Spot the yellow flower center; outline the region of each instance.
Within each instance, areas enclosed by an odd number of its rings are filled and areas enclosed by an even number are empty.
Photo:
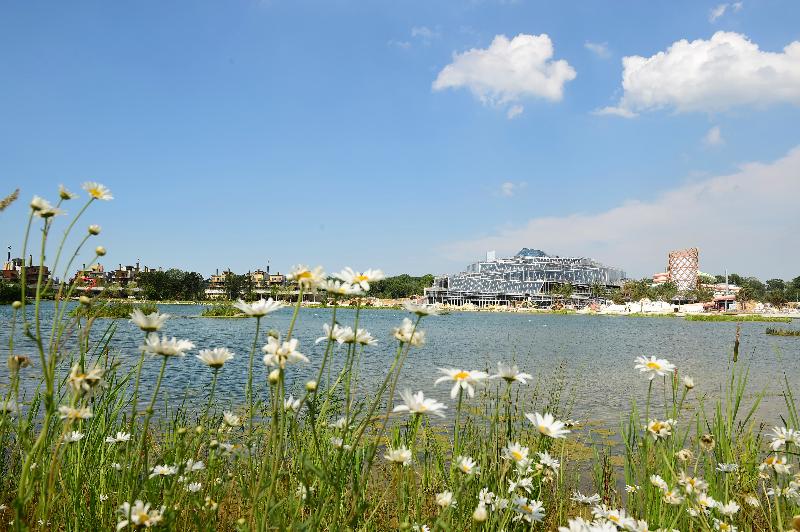
[[[100,199],[102,197],[102,193],[100,189],[95,187],[89,189],[88,192],[92,197],[96,199]]]
[[[650,369],[657,370],[661,369],[661,365],[657,362],[653,361],[649,362],[645,365]]]
[[[360,274],[362,275],[355,276],[354,279],[356,283],[359,283],[363,281],[368,281],[368,277],[366,275]]]
[[[469,372],[463,370],[458,372],[453,376],[454,380],[459,381],[466,380],[469,376]]]
[[[512,457],[515,461],[519,461],[523,459],[523,456],[521,452],[515,450],[511,452]]]
[[[310,271],[306,270],[297,274],[296,277],[298,279],[308,279],[312,277],[312,275]]]
[[[620,521],[619,517],[615,515],[610,515],[607,517],[609,521],[611,521],[615,523],[619,523]]]
[[[550,428],[547,426],[543,424],[538,425],[538,429],[542,434],[549,435],[550,433]]]

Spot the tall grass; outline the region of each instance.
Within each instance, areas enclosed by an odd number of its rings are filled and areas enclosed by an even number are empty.
[[[424,349],[424,323],[436,313],[431,307],[408,305],[410,316],[393,331],[395,354],[380,383],[366,391],[360,378],[361,363],[375,340],[360,326],[361,306],[347,326],[337,320],[336,305],[317,348],[301,345],[293,337],[302,298],[298,296],[288,329],[266,332],[269,314],[283,305],[275,301],[239,302],[235,307],[252,319],[253,341],[248,354],[248,383],[237,411],[221,412],[214,400],[218,378],[231,354],[226,349],[198,350],[197,360],[181,360],[197,349],[191,342],[156,335],[177,332],[164,315],[134,316],[142,331],[142,348],[135,365],[127,371],[114,344],[114,324],[97,322],[91,312],[72,314],[64,311],[75,287],[59,287],[53,320],[43,320],[39,300],[47,284],[41,280],[32,294],[21,293],[9,323],[9,385],[0,410],[0,498],[3,522],[15,530],[95,530],[153,528],[180,530],[510,530],[514,529],[563,530],[704,530],[797,529],[800,477],[794,476],[800,447],[797,406],[786,376],[786,430],[777,430],[767,443],[757,416],[761,396],[746,402],[749,367],[732,358],[726,387],[714,398],[663,359],[639,359],[647,402],[631,405],[618,434],[621,457],[597,445],[591,467],[581,466],[569,404],[569,388],[561,367],[551,376],[540,370],[535,378],[508,364],[499,364],[496,374],[474,369],[446,369],[439,380],[453,389],[446,405],[403,389],[406,362]],[[333,297],[359,298],[382,273],[342,271],[334,281],[319,270],[300,267],[291,272],[301,291],[324,289]],[[202,405],[170,401],[161,390],[165,375],[180,371],[211,372],[212,384]],[[317,374],[299,390],[287,390],[287,376],[303,363],[312,364]],[[25,240],[36,223],[42,225],[41,257],[55,218],[33,208]],[[148,365],[160,371],[148,396],[141,395],[142,371]],[[31,395],[24,395],[20,382],[29,372],[42,379]],[[30,359],[19,353],[19,338],[26,338],[37,353]],[[81,304],[89,310],[100,302],[83,297]]]

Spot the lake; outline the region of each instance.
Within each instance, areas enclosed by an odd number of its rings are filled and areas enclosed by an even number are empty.
[[[446,383],[434,388],[438,366],[496,371],[496,360],[516,361],[521,370],[533,374],[545,388],[553,384],[558,368],[563,364],[567,398],[575,401],[570,416],[579,420],[596,420],[614,428],[633,400],[644,401],[648,381],[633,368],[637,355],[655,355],[674,362],[682,373],[694,377],[697,388],[691,393],[717,397],[727,376],[737,324],[729,322],[688,322],[678,318],[636,318],[604,316],[469,312],[424,318],[421,328],[426,331],[427,345],[410,353],[399,384],[440,399],[453,408]],[[173,397],[182,397],[186,392],[190,401],[205,400],[212,372],[194,357],[198,349],[225,346],[237,354],[220,373],[216,394],[222,406],[233,407],[243,401],[247,372],[247,361],[255,326],[255,319],[200,319],[201,305],[159,305],[160,311],[173,315],[162,332],[193,341],[198,347],[186,358],[169,360],[164,388]],[[781,392],[785,373],[795,391],[800,383],[800,338],[766,336],[767,323],[741,323],[740,360],[751,364],[750,392],[767,391],[760,418],[773,423],[785,409]],[[390,333],[409,313],[392,310],[363,310],[360,322],[380,343],[365,349],[361,359],[362,391],[366,392],[383,378],[397,346]],[[292,366],[287,372],[289,389],[300,394],[304,382],[315,374],[326,345],[313,343],[322,333],[322,325],[331,321],[331,309],[301,309],[295,335],[300,341],[300,351],[311,359],[311,364]],[[113,348],[122,364],[135,364],[143,333],[127,320],[117,320]],[[262,330],[286,331],[292,313],[288,308],[262,319]],[[7,355],[11,307],[0,307],[0,340]],[[154,383],[159,367],[158,361],[147,359],[143,376],[143,398]],[[24,369],[24,385],[29,392],[37,377],[38,357],[33,368]],[[267,371],[258,352],[255,372],[262,394]],[[338,309],[337,317],[342,325],[353,325],[354,309]],[[97,320],[92,333],[98,336],[113,320]],[[19,340],[18,353],[33,354],[31,344]],[[52,302],[44,303],[44,316],[52,312]],[[6,369],[2,377],[3,388],[9,377]],[[798,328],[798,321],[781,327]],[[339,361],[344,349],[338,348]]]

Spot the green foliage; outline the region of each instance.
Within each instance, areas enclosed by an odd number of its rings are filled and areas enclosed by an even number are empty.
[[[779,336],[796,337],[800,337],[800,330],[794,329],[789,329],[768,327],[766,330],[766,334],[770,335]]]
[[[684,317],[688,321],[730,322],[779,322],[788,323],[792,321],[790,317],[772,317],[757,315],[714,314],[689,314]]]
[[[240,310],[229,304],[216,304],[214,305],[206,306],[201,313],[201,316],[206,317],[235,317],[243,315]]]
[[[74,308],[71,314],[75,316],[101,318],[125,319],[129,318],[134,309],[138,309],[147,315],[158,311],[156,304],[148,302],[142,303],[118,302],[113,301],[111,302],[96,302],[89,306],[79,305]]]
[[[417,295],[423,295],[424,289],[433,285],[434,276],[430,274],[424,275],[420,277],[414,277],[407,274],[402,274],[397,276],[387,277],[385,279],[371,283],[369,295],[374,297],[394,299],[405,298]]]
[[[147,299],[160,301],[165,300],[198,300],[204,297],[204,279],[202,275],[196,272],[190,272],[177,269],[170,269],[165,271],[156,271],[140,272],[136,277],[137,286],[141,289],[141,294]]]
[[[21,295],[20,286],[16,283],[12,283],[0,282],[0,304],[7,304],[20,299]]]

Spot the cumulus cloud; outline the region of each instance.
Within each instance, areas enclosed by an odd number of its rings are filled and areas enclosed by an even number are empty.
[[[681,40],[674,43],[666,50],[649,57],[627,56],[623,58],[623,96],[617,105],[600,110],[601,114],[613,114],[630,117],[642,112],[668,108],[681,112],[719,112],[738,106],[749,106],[763,107],[774,104],[787,103],[800,106],[800,41],[791,42],[780,52],[763,51],[745,36],[734,32],[717,32],[708,40],[699,39],[694,41]]]
[[[497,250],[498,256],[511,255],[524,246],[543,249],[553,254],[587,256],[624,268],[629,275],[638,276],[648,275],[663,268],[669,250],[697,245],[701,251],[701,269],[709,272],[734,271],[766,277],[790,278],[797,275],[796,266],[800,261],[800,248],[787,244],[795,241],[800,228],[796,199],[800,193],[800,145],[773,163],[747,163],[734,173],[703,179],[669,190],[652,200],[629,201],[605,211],[592,214],[578,213],[562,216],[532,218],[524,225],[498,230],[492,235],[445,245],[442,251],[451,260],[464,263],[481,256],[487,250]]]
[[[703,142],[706,146],[713,147],[722,145],[726,142],[722,136],[721,130],[719,126],[714,126],[707,132],[703,139]]]
[[[584,43],[584,47],[598,57],[604,59],[608,59],[611,55],[610,51],[606,42],[600,43],[596,43],[588,41]]]
[[[509,40],[505,35],[497,35],[487,49],[474,48],[454,55],[452,62],[441,70],[432,86],[434,91],[463,88],[469,89],[476,98],[486,105],[501,106],[513,105],[523,98],[541,98],[552,101],[560,101],[563,97],[564,85],[576,77],[576,73],[566,60],[555,60],[552,41],[547,34],[535,35],[520,34]]]

